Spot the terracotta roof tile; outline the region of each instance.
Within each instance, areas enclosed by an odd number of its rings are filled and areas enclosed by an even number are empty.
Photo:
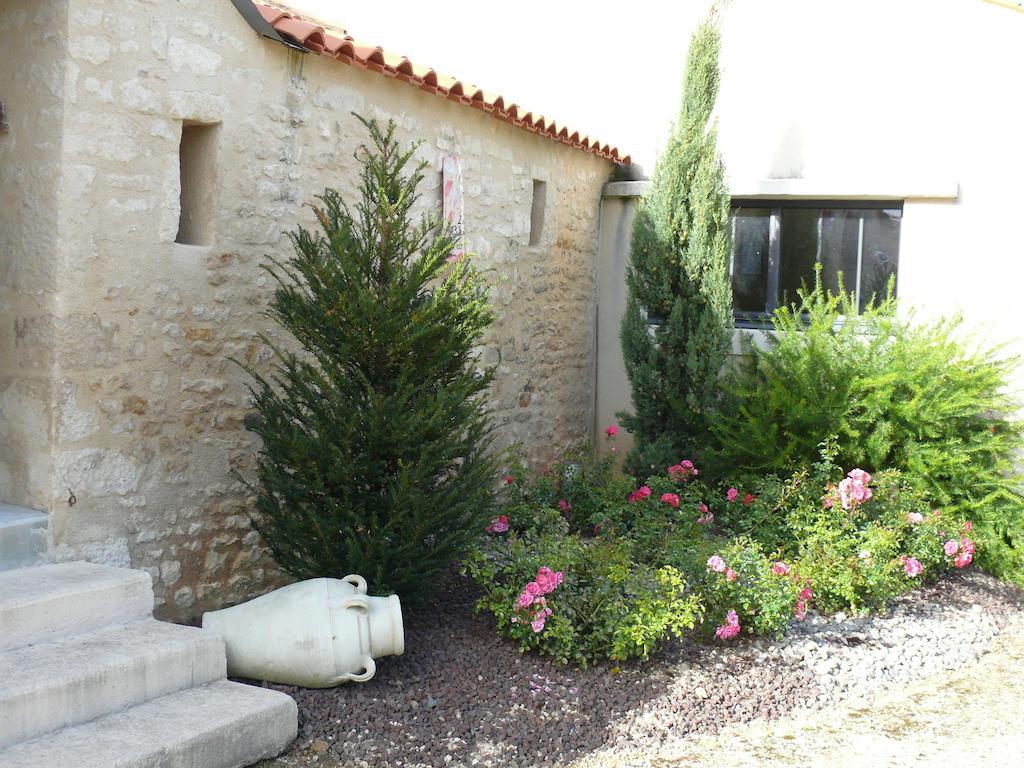
[[[630,156],[620,157],[618,149],[581,134],[540,115],[536,116],[513,103],[506,104],[504,97],[446,75],[440,75],[431,68],[411,61],[406,57],[385,51],[379,46],[362,44],[340,30],[344,37],[329,34],[321,25],[305,21],[297,14],[260,3],[254,3],[260,14],[276,31],[312,53],[331,57],[348,64],[380,73],[409,83],[427,91],[487,112],[506,122],[618,163],[630,164]]]

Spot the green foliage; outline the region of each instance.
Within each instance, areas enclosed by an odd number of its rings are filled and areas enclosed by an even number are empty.
[[[758,498],[746,509],[733,508],[718,517],[726,533],[747,534],[794,565],[801,582],[812,586],[814,606],[825,613],[842,609],[857,612],[883,608],[889,599],[939,575],[954,566],[955,557],[944,554],[943,543],[951,539],[973,539],[974,533],[965,533],[965,521],[952,514],[932,513],[926,495],[907,481],[905,475],[897,470],[882,471],[871,479],[872,498],[845,508],[836,488],[843,472],[834,464],[835,442],[825,444],[822,458],[809,469],[801,470],[785,480],[769,477],[754,483]],[[905,569],[906,558],[912,558],[922,565],[921,575],[909,576]],[[984,543],[978,542],[979,556]]]
[[[726,380],[729,402],[711,424],[715,439],[714,463],[716,471],[790,474],[814,463],[821,442],[834,437],[837,447],[835,461],[839,466],[902,470],[906,481],[925,494],[926,502],[958,518],[972,517],[979,542],[979,565],[999,576],[1024,584],[1024,499],[1020,496],[1021,478],[1014,462],[1022,446],[1021,425],[1008,419],[1020,406],[1006,388],[1017,358],[1004,356],[1001,349],[976,344],[964,331],[960,318],[919,322],[896,314],[892,296],[857,316],[851,295],[832,295],[822,289],[819,277],[814,290],[801,292],[799,304],[780,309],[773,319],[774,332],[764,349],[748,343],[749,359]]]
[[[678,636],[695,625],[700,615],[700,601],[687,593],[681,573],[668,566],[657,568],[633,561],[629,547],[617,541],[591,539],[550,531],[538,534],[512,534],[485,539],[465,560],[465,569],[485,591],[477,607],[495,615],[500,633],[518,642],[521,647],[550,655],[559,663],[573,662],[583,667],[601,660],[645,659],[669,635]],[[564,581],[544,598],[551,611],[543,630],[537,633],[516,609],[516,600],[543,566],[564,574]]]
[[[277,364],[268,379],[256,374],[252,392],[261,421],[255,429],[264,442],[257,462],[258,498],[254,522],[281,566],[300,579],[360,572],[377,591],[396,591],[405,599],[415,599],[466,546],[490,514],[495,465],[487,452],[491,430],[482,399],[492,379],[492,370],[477,368],[473,351],[493,318],[478,276],[467,260],[450,261],[460,235],[431,216],[411,221],[423,166],[411,167],[414,148],[402,151],[394,137],[395,126],[365,122],[373,146],[361,149],[361,200],[351,209],[334,189],[325,190],[314,209],[320,224],[318,232],[300,228],[290,236],[295,251],[285,263],[275,261],[268,269],[278,284],[268,312],[299,344],[301,353],[277,349]]]
[[[679,565],[692,576],[694,587],[707,607],[708,615],[707,627],[709,632],[726,623],[727,612],[731,610],[737,613],[742,631],[749,634],[778,634],[785,628],[793,617],[795,602],[804,583],[794,574],[777,574],[772,571],[774,560],[766,555],[757,542],[743,536],[729,540],[710,540],[686,553],[686,562]],[[707,567],[708,558],[716,554],[721,557],[735,578]]]
[[[724,182],[724,170],[716,148],[716,128],[710,121],[719,86],[718,60],[721,34],[710,18],[698,27],[690,44],[681,108],[665,150],[655,168],[650,192],[640,201],[634,223],[627,276],[628,298],[621,329],[624,361],[631,384],[635,415],[620,414],[623,425],[635,435],[635,447],[626,464],[637,477],[644,477],[660,470],[705,443],[707,415],[717,399],[719,373],[728,353],[733,325],[731,288],[728,271],[731,247],[729,221],[730,197]],[[649,320],[662,321],[651,330]]]

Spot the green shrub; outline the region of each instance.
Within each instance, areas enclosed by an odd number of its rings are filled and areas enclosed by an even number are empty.
[[[372,147],[361,152],[361,201],[351,210],[336,191],[326,190],[314,208],[321,227],[315,232],[300,227],[292,236],[293,256],[268,268],[278,284],[268,312],[298,343],[299,353],[278,349],[276,364],[269,378],[251,371],[262,447],[257,460],[258,496],[254,522],[281,566],[297,578],[338,577],[355,571],[365,576],[375,591],[397,591],[405,601],[420,597],[465,549],[490,515],[496,466],[488,451],[491,429],[484,398],[493,370],[479,368],[474,351],[492,318],[483,286],[468,259],[450,260],[461,236],[433,217],[411,221],[423,166],[410,169],[414,149],[399,150],[393,122],[385,130],[368,121]]]
[[[1019,406],[1007,393],[1008,379],[1018,360],[1003,356],[1000,348],[975,348],[958,318],[919,323],[898,317],[891,297],[857,316],[851,295],[832,295],[823,290],[819,279],[813,291],[800,293],[800,303],[780,309],[773,319],[774,332],[765,350],[748,343],[749,358],[726,378],[730,406],[722,409],[712,427],[716,439],[713,460],[715,472],[750,472],[763,475],[796,473],[815,462],[821,442],[836,439],[835,462],[844,467],[861,467],[867,470],[899,469],[908,483],[925,495],[927,503],[957,518],[973,518],[979,547],[979,564],[997,575],[1024,584],[1024,498],[1020,495],[1021,477],[1013,462],[1023,444],[1020,424],[1007,419]]]
[[[688,594],[680,572],[669,566],[655,567],[634,561],[629,547],[613,540],[587,539],[566,533],[518,534],[511,532],[493,535],[474,550],[465,562],[466,571],[485,590],[476,607],[494,614],[501,634],[517,642],[525,650],[532,649],[552,656],[559,663],[573,662],[583,667],[601,660],[645,659],[669,635],[678,636],[695,625],[701,614],[700,600]],[[540,583],[539,573],[545,568],[562,577],[559,584],[526,607],[517,607],[528,585]]]
[[[694,588],[706,606],[709,632],[717,627],[728,626],[728,613],[735,612],[741,632],[759,635],[780,633],[793,618],[795,605],[804,584],[790,564],[768,557],[757,542],[742,536],[731,540],[707,541],[700,547],[689,550],[680,566],[691,577]]]
[[[699,24],[690,42],[681,106],[664,151],[656,163],[650,189],[638,206],[632,230],[627,277],[628,297],[621,327],[623,357],[630,384],[635,413],[621,415],[622,423],[635,437],[634,449],[626,460],[628,469],[639,478],[657,473],[684,453],[691,453],[705,440],[707,415],[718,400],[717,377],[730,349],[733,323],[729,262],[731,250],[730,199],[717,146],[717,133],[712,116],[720,81],[718,60],[721,38],[714,17]]]

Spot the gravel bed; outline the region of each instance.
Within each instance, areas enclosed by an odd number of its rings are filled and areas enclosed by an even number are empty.
[[[955,669],[980,657],[995,637],[1012,625],[1024,625],[1021,593],[980,573],[956,573],[933,585],[894,601],[886,614],[867,618],[809,615],[803,624],[792,622],[783,638],[704,643],[686,640],[670,644],[647,664],[603,665],[583,671],[555,665],[541,656],[525,655],[496,635],[490,616],[472,614],[474,591],[468,581],[458,578],[435,605],[406,615],[406,655],[378,660],[377,676],[366,684],[319,691],[275,685],[298,700],[301,735],[293,752],[278,765],[370,766],[388,768],[427,766],[556,766],[597,751],[659,749],[693,734],[715,733],[726,724],[782,717],[797,709],[827,707],[844,700],[864,698],[886,688]]]

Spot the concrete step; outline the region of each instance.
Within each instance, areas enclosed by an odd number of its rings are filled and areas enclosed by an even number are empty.
[[[152,615],[153,593],[150,576],[144,572],[80,562],[72,562],[17,569],[0,573],[0,652],[89,632],[107,626],[139,620]]]
[[[0,654],[0,749],[66,727],[80,724],[168,694],[224,679],[226,675],[224,644],[216,634],[200,629],[147,619],[132,624],[111,626],[86,634],[47,643],[33,645]]]
[[[297,706],[291,698],[281,692],[221,680],[202,687],[174,693],[118,713],[16,745],[0,753],[0,764],[5,768],[185,768],[239,768],[279,754],[291,743],[297,733]]]
[[[38,564],[42,562],[47,552],[47,535],[49,516],[45,513],[0,502],[0,571],[4,571]]]

